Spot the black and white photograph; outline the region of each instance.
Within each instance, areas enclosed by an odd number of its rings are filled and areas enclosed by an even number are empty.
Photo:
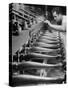
[[[66,84],[67,82],[67,71],[66,64],[67,66],[66,53],[66,43],[67,21],[67,8],[66,6],[56,5],[51,5],[43,4],[45,5],[40,4],[36,4],[20,3],[9,3],[9,85],[14,87],[23,86],[43,85],[63,84]]]

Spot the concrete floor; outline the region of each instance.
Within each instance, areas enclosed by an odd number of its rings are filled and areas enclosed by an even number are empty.
[[[12,56],[24,43],[28,40],[29,36],[29,31],[27,30],[23,30],[20,34],[19,36],[14,36],[13,34],[12,39]]]

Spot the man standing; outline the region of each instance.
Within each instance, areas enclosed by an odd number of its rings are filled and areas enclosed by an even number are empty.
[[[64,15],[62,15],[61,9],[58,7],[54,8],[53,7],[52,14],[54,19],[57,24],[58,25],[52,24],[51,24],[49,20],[44,21],[44,23],[48,24],[48,26],[49,26],[51,30],[59,31],[60,32],[60,36],[64,46],[65,49],[66,47],[66,16]],[[66,48],[65,51],[66,53]]]

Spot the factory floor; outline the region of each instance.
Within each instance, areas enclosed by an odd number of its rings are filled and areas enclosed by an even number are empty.
[[[21,31],[22,32],[18,35],[12,35],[12,54],[13,56],[15,52],[28,40],[29,36],[29,31],[28,30],[25,30]]]

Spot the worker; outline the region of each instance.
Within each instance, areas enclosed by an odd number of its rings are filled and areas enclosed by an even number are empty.
[[[49,28],[52,30],[54,30],[60,32],[60,37],[62,42],[65,49],[65,54],[66,52],[66,16],[62,14],[61,8],[57,7],[55,7],[54,9],[53,7],[52,14],[54,19],[57,24],[52,24],[49,20],[45,20],[44,23],[48,24]]]

